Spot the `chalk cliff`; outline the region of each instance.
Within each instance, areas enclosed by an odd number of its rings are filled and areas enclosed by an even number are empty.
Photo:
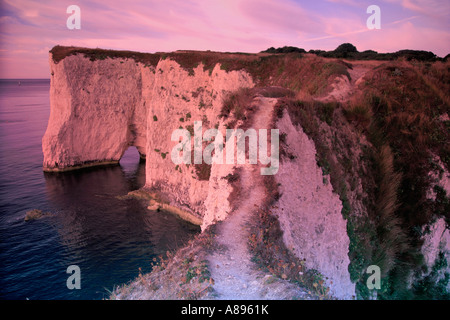
[[[238,89],[254,87],[255,83],[251,75],[245,70],[224,71],[219,62],[206,71],[202,63],[188,71],[173,59],[160,59],[153,65],[122,57],[114,58],[94,59],[81,53],[69,55],[58,61],[50,53],[51,87],[50,95],[51,113],[47,130],[43,139],[44,171],[63,171],[101,164],[117,163],[129,146],[135,146],[146,161],[146,189],[160,191],[169,203],[185,210],[202,220],[202,228],[226,218],[232,210],[228,199],[232,189],[225,177],[233,172],[234,164],[206,165],[174,164],[170,157],[172,149],[177,142],[171,141],[172,132],[179,128],[188,128],[192,133],[194,121],[202,121],[203,131],[213,127],[225,132],[224,120],[219,117],[225,95]],[[311,221],[317,224],[316,229],[326,227],[324,235],[331,236],[329,242],[339,241],[332,248],[324,245],[322,252],[315,253],[319,258],[308,255],[308,262],[320,261],[323,254],[328,260],[312,266],[323,272],[330,268],[337,268],[340,274],[337,278],[333,272],[326,272],[327,277],[336,283],[349,281],[347,269],[348,263],[348,238],[346,234],[344,221],[340,218],[339,201],[329,186],[323,197],[332,197],[335,201],[329,204],[335,218],[331,223],[340,230],[330,229],[320,221]],[[348,289],[333,289],[332,293],[339,298],[352,297],[355,288],[347,284],[340,284]],[[287,228],[287,244],[293,246],[289,224],[289,218],[282,220],[283,227]],[[290,175],[289,168],[285,166],[281,174]],[[337,259],[337,264],[327,262]],[[311,216],[306,210],[304,217]]]
[[[225,129],[253,123],[268,123],[280,131],[280,166],[272,184],[265,185],[268,194],[258,195],[271,201],[270,213],[279,223],[284,248],[301,261],[302,266],[321,275],[311,283],[313,289],[325,285],[333,297],[351,300],[355,295],[366,298],[375,297],[366,285],[368,265],[380,265],[384,284],[397,277],[405,283],[403,293],[413,290],[420,293],[424,285],[434,285],[438,279],[439,295],[448,296],[450,244],[448,221],[448,164],[440,164],[447,180],[432,184],[418,185],[428,198],[423,207],[428,208],[429,216],[423,220],[409,215],[410,209],[421,208],[411,201],[417,197],[414,188],[408,189],[409,182],[399,185],[401,177],[396,170],[400,163],[404,177],[410,174],[409,159],[396,163],[408,150],[409,142],[390,147],[409,135],[397,128],[397,117],[386,117],[383,110],[390,110],[384,97],[391,87],[401,86],[406,81],[419,85],[418,71],[400,64],[395,67],[378,61],[349,63],[341,60],[320,58],[311,54],[298,55],[238,54],[188,51],[169,53],[144,54],[133,52],[56,46],[50,53],[49,61],[51,76],[50,99],[51,111],[48,126],[42,141],[44,172],[58,172],[98,165],[117,164],[128,147],[135,146],[146,163],[146,184],[140,192],[153,195],[168,208],[173,207],[187,215],[205,231],[209,226],[226,219],[229,214],[251,210],[238,210],[232,200],[245,195],[249,185],[242,182],[235,164],[175,164],[170,155],[180,140],[172,141],[172,133],[178,128],[194,134],[194,121],[202,121],[202,132],[216,127],[225,138]],[[448,141],[447,117],[438,124],[434,112],[428,121],[435,134],[430,141]],[[375,113],[391,124],[391,131],[399,130],[387,141],[378,140],[383,134],[373,121]],[[394,98],[397,93],[409,90],[411,97],[404,101],[401,110],[412,101],[422,99],[417,90],[406,88],[391,91],[392,101],[399,101],[405,96]],[[424,99],[410,110],[411,116],[400,118],[407,122],[422,118],[428,109],[421,113],[414,108],[432,100]],[[415,265],[408,261],[419,261],[418,255],[424,256],[428,270],[417,278],[420,261]],[[439,89],[428,80],[420,85],[431,96]],[[421,166],[411,167],[423,175],[421,167],[432,166],[425,153],[421,157]],[[433,146],[448,163],[448,149],[441,143]],[[395,297],[395,288],[386,287],[378,292],[384,297]],[[399,257],[410,263],[408,272],[398,273],[401,265]],[[235,99],[224,117],[224,103],[231,95]],[[270,110],[262,110],[265,99],[271,99]],[[281,277],[286,279],[288,271],[283,269]],[[290,280],[307,283],[305,279],[294,278]],[[265,120],[252,118],[264,114]],[[388,79],[393,84],[383,87]],[[274,263],[285,265],[277,258]],[[353,106],[350,97],[358,103]],[[371,95],[363,95],[368,89]],[[241,244],[249,239],[240,239]]]
[[[253,86],[253,79],[244,71],[225,72],[218,63],[212,70],[204,70],[202,63],[189,72],[171,59],[160,59],[155,66],[125,58],[94,60],[80,54],[70,55],[57,62],[50,53],[51,86],[50,93],[51,113],[47,129],[42,142],[44,157],[44,171],[50,172],[71,170],[89,166],[117,163],[129,146],[135,146],[146,161],[146,189],[157,188],[165,194],[166,200],[203,219],[205,226],[219,219],[223,219],[229,210],[227,197],[231,189],[222,178],[231,172],[232,166],[228,165],[213,166],[175,165],[171,160],[171,150],[177,142],[171,141],[172,132],[181,127],[192,131],[194,121],[202,121],[203,131],[213,127],[224,129],[219,117],[224,95],[239,88]]]
[[[80,55],[72,55],[56,64],[50,56],[51,83],[50,94],[51,113],[48,126],[42,142],[44,158],[44,171],[64,171],[98,164],[118,162],[126,150],[131,145],[135,145],[142,156],[146,155],[146,137],[147,109],[143,97],[146,93],[145,89],[154,81],[153,77],[145,76],[152,71],[140,67],[133,61],[124,61],[110,60],[92,62]]]
[[[350,262],[348,255],[350,241],[347,232],[347,224],[342,215],[342,204],[337,194],[333,192],[333,186],[329,183],[324,183],[328,177],[324,176],[321,169],[316,162],[316,150],[313,141],[309,139],[301,127],[294,126],[286,110],[283,116],[278,122],[278,127],[282,133],[286,134],[286,144],[289,148],[291,156],[294,160],[285,160],[280,167],[280,172],[274,177],[280,186],[281,197],[275,210],[284,233],[284,240],[288,248],[292,249],[297,256],[305,260],[305,265],[310,269],[320,270],[320,273],[324,275],[326,284],[333,296],[341,298],[350,299],[355,295],[355,285],[351,282],[348,267]]]

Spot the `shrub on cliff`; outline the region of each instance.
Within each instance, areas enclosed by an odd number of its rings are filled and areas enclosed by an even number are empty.
[[[392,55],[395,57],[401,57],[405,58],[409,61],[415,59],[413,60],[424,61],[433,61],[436,59],[436,55],[432,52],[419,50],[401,50],[396,52]]]
[[[351,57],[358,53],[358,52],[355,46],[349,43],[344,43],[339,46],[333,51],[329,54],[330,57],[340,58],[344,58]],[[323,55],[326,56],[328,56],[327,55]]]
[[[290,46],[283,46],[285,47],[281,47],[277,48],[271,47],[263,51],[260,52],[262,53],[306,53],[306,50],[305,50],[301,48]]]
[[[336,53],[354,53],[358,52],[357,48],[353,45],[349,43],[345,43],[340,45],[333,51]]]

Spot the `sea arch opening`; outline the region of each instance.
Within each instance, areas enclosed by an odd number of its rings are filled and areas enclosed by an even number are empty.
[[[120,165],[124,167],[131,166],[135,166],[144,162],[145,162],[145,155],[144,155],[139,152],[137,147],[132,145],[127,148],[122,155],[119,161]]]

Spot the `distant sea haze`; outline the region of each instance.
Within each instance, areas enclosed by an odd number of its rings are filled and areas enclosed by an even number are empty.
[[[200,230],[168,213],[148,211],[145,205],[136,200],[120,200],[116,197],[139,188],[145,183],[145,163],[140,163],[137,149],[130,148],[117,166],[89,169],[57,174],[44,174],[42,167],[43,158],[41,144],[50,113],[49,100],[50,79],[0,79],[0,299],[102,299],[108,297],[108,291],[135,278],[139,273],[139,268],[144,272],[151,271],[151,259],[183,245]],[[81,273],[81,289],[69,290],[65,284],[69,275],[66,271],[69,265],[79,265]],[[37,209],[50,213],[37,220],[24,221],[26,211]]]

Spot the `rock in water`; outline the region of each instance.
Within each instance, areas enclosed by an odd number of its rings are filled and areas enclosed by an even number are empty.
[[[28,221],[40,219],[44,217],[50,216],[52,214],[49,212],[45,212],[45,213],[41,210],[38,209],[28,210],[25,216],[24,221]]]
[[[34,210],[27,211],[26,215],[24,219],[26,221],[35,220],[40,218],[43,217],[44,213],[43,214],[42,210],[36,209],[32,209]]]

